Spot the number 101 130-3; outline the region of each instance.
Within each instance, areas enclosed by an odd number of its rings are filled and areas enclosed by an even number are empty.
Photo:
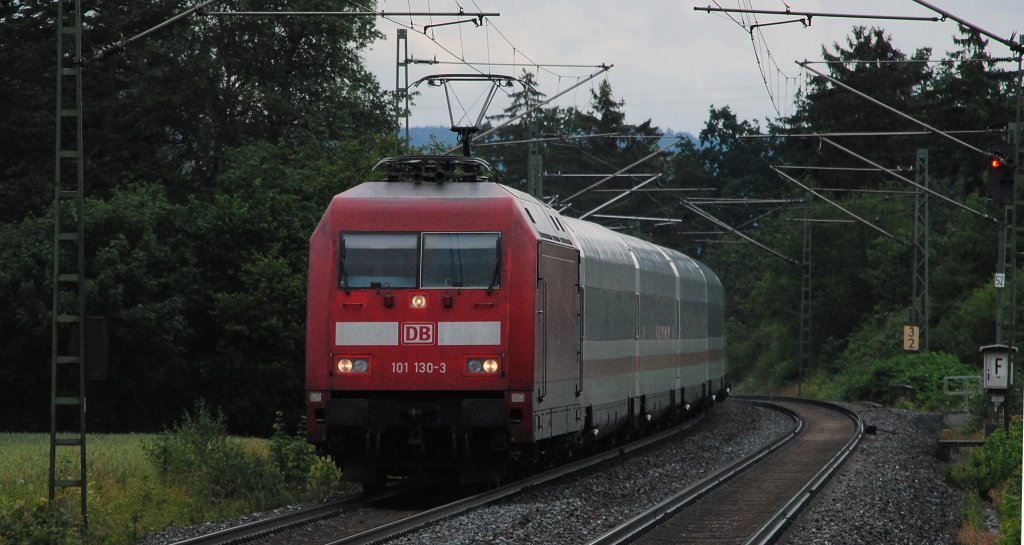
[[[427,362],[391,362],[391,371],[396,374],[405,374],[409,373],[418,374],[431,374],[435,373],[444,374],[447,370],[447,365],[443,362],[439,363]]]

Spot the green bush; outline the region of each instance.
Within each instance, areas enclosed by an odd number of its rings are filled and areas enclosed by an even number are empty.
[[[1021,517],[1022,503],[1021,498],[1022,482],[1020,465],[1018,465],[1016,475],[1010,479],[1006,494],[998,509],[1002,533],[997,545],[1018,545],[1022,543],[1021,526]]]
[[[984,445],[972,451],[968,459],[952,467],[949,473],[951,479],[956,485],[969,492],[969,500],[976,504],[978,495],[997,500],[997,507],[1000,519],[1001,533],[998,541],[999,545],[1016,545],[1021,543],[1021,522],[1022,448],[1024,448],[1024,431],[1019,418],[1015,418],[1008,431],[999,429],[986,438]],[[971,524],[971,512],[968,508],[965,512],[966,523]],[[1000,491],[1005,491],[1000,500],[998,496]]]
[[[948,376],[978,374],[978,370],[961,362],[953,356],[948,354],[931,352],[868,360],[860,364],[848,365],[836,375],[819,375],[816,380],[827,397],[852,401],[873,401],[886,404],[902,402],[919,409],[934,411],[942,409],[957,401],[943,393],[943,377]]]
[[[274,466],[283,478],[291,494],[302,499],[321,500],[341,492],[341,472],[330,457],[317,457],[313,448],[307,441],[304,433],[306,422],[304,417],[300,419],[295,435],[288,435],[285,430],[283,413],[278,410],[269,447],[270,458]]]
[[[201,401],[174,428],[159,435],[145,446],[146,455],[165,477],[183,482],[203,501],[223,502],[241,500],[255,509],[265,509],[286,501],[303,501],[323,498],[338,491],[340,473],[331,461],[318,459],[301,432],[303,424],[295,435],[286,434],[282,412],[277,412],[269,445],[262,449],[248,448],[241,440],[229,438],[223,415],[212,411]]]
[[[950,474],[954,483],[966,490],[976,490],[987,497],[991,491],[997,490],[1014,477],[1020,483],[1022,456],[1022,431],[1019,423],[1010,426],[1010,432],[998,429],[986,438],[984,445],[974,450],[968,459],[952,468]]]
[[[0,545],[30,544],[41,543],[58,545],[78,543],[77,529],[71,522],[67,512],[59,504],[40,500],[31,506],[22,501],[17,502],[10,509],[0,510]]]
[[[305,427],[303,419],[298,428],[296,435],[290,436],[285,432],[285,426],[282,411],[277,411],[270,444],[270,455],[275,467],[288,485],[300,485],[305,483],[316,458],[311,445],[305,439],[301,432]]]
[[[341,491],[341,471],[329,457],[316,457],[309,469],[308,480],[308,490],[313,499],[325,499]]]
[[[257,509],[274,502],[283,491],[284,481],[280,471],[257,453],[250,451],[237,442],[229,440],[223,415],[219,413],[215,414],[201,401],[196,404],[194,413],[187,413],[182,421],[171,430],[158,435],[154,441],[145,447],[146,454],[166,477],[185,480],[195,491],[216,500],[243,499],[251,502]]]

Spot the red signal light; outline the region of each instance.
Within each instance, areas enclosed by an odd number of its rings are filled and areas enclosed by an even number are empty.
[[[991,168],[996,169],[997,169],[1003,166],[1003,163],[1001,159],[997,157],[992,157],[990,160],[990,164]]]

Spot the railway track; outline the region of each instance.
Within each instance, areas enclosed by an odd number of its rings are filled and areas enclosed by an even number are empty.
[[[748,545],[772,543],[855,448],[863,433],[863,424],[854,413],[834,405],[800,399],[742,398],[755,403],[770,405],[790,413],[800,420],[794,431],[762,449],[691,486],[593,541],[591,545],[616,545],[625,543],[668,544],[686,543]]]
[[[497,488],[402,517],[397,520],[341,538],[318,541],[326,545],[353,545],[379,543],[433,523],[491,503],[554,480],[617,458],[623,457],[669,439],[691,428],[703,420],[704,412],[685,423],[618,447],[571,462]],[[281,515],[177,542],[172,545],[232,545],[278,535],[283,536],[303,526],[351,512],[366,507],[370,504],[404,495],[415,494],[417,489],[396,488],[390,487],[385,493],[369,498],[355,497],[345,498],[326,504]]]
[[[343,515],[379,502],[421,490],[422,487],[395,486],[372,496],[354,495],[344,497],[318,505],[304,508],[197,536],[175,542],[173,545],[231,545],[246,542],[281,533],[326,519]]]
[[[855,447],[863,431],[863,426],[855,415],[836,406],[797,400],[746,397],[738,400],[783,412],[796,420],[792,430],[736,462],[710,475],[594,540],[591,545],[630,543],[695,543],[768,544],[782,532]],[[509,498],[584,469],[633,453],[676,435],[698,422],[695,418],[686,424],[609,451],[562,466],[484,493],[461,498],[456,501],[418,511],[393,515],[391,523],[379,524],[378,507],[370,507],[378,523],[366,530],[332,530],[326,530],[303,530],[303,525],[368,506],[366,500],[347,499],[339,505],[318,507],[317,514],[308,512],[252,523],[235,534],[235,529],[181,542],[176,545],[199,545],[249,542],[253,537],[272,536],[262,542],[344,545],[380,543],[405,535],[414,540],[417,530]]]

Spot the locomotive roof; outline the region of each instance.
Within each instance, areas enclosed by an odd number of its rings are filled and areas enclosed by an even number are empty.
[[[545,222],[533,222],[534,227],[542,237],[574,246],[590,242],[592,253],[598,247],[604,247],[597,253],[624,252],[631,246],[654,246],[647,242],[593,223],[563,216],[545,203],[526,193],[495,182],[402,182],[390,181],[374,182],[363,182],[337,196],[347,199],[391,200],[396,199],[491,200],[515,199],[530,204],[535,211],[539,208],[546,214],[561,218],[575,231],[574,235],[557,233]],[[666,249],[671,259],[688,272],[680,271],[680,275],[701,274],[712,284],[721,284],[716,274],[702,262],[678,251]],[[622,260],[624,265],[632,265],[626,258],[621,257],[612,261]],[[576,238],[575,243],[569,238]]]
[[[479,199],[512,198],[513,196],[505,186],[492,182],[466,182],[440,183],[424,182],[420,183],[408,182],[365,182],[338,195],[347,198],[388,199],[401,198],[460,199]]]

